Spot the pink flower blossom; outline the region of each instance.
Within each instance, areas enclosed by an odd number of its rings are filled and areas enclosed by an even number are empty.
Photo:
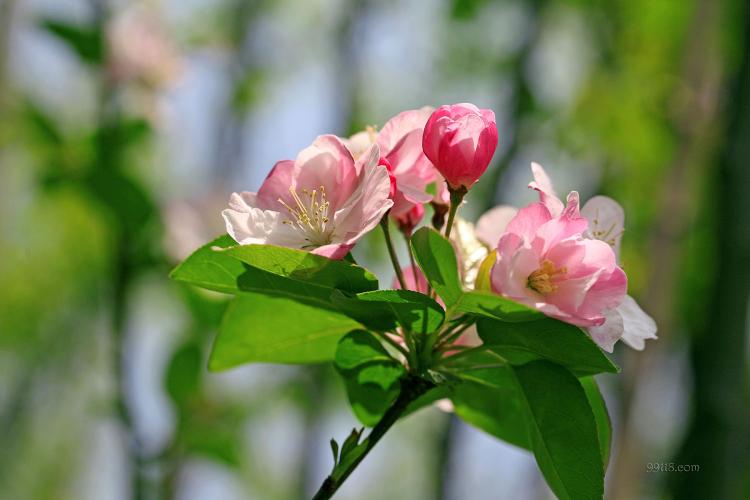
[[[583,234],[589,226],[587,220],[579,215],[578,194],[571,191],[566,206],[559,215],[553,216],[544,203],[534,203],[520,210],[509,223],[497,246],[497,260],[491,271],[491,282],[494,291],[517,301],[539,309],[547,315],[578,326],[587,327],[600,325],[605,322],[605,311],[617,307],[622,301],[627,289],[627,280],[624,272],[617,265],[615,255],[611,247],[602,241],[584,238]]]
[[[331,135],[317,137],[312,145],[300,152],[295,160],[285,160],[277,163],[267,177],[257,193],[245,192],[232,194],[228,208],[222,212],[228,232],[239,244],[269,244],[301,249],[335,259],[343,258],[360,237],[375,227],[394,202],[388,197],[391,185],[387,169],[378,165],[379,155],[378,147],[374,144],[356,161],[338,137]]]
[[[493,111],[486,109],[480,109],[471,103],[440,106],[431,116],[424,128],[422,146],[425,154],[433,163],[452,189],[469,189],[485,171],[491,160],[498,142],[498,134]]]
[[[381,157],[391,166],[390,170],[396,181],[396,190],[391,216],[398,218],[406,214],[415,207],[431,201],[432,196],[426,192],[427,186],[438,179],[438,173],[422,151],[422,138],[424,126],[433,109],[429,106],[420,109],[404,111],[393,117],[377,132],[371,127],[350,137],[345,142],[355,158],[374,143],[379,146]]]
[[[589,334],[605,350],[612,352],[615,343],[620,339],[633,348],[640,350],[644,348],[645,340],[656,338],[656,325],[653,319],[642,310],[631,296],[625,295],[617,306],[605,309],[602,314],[605,319],[603,324],[587,327]],[[621,238],[624,230],[624,211],[616,201],[604,196],[596,196],[586,202],[579,214],[589,223],[582,233],[583,238],[601,241],[609,245],[618,261]],[[477,223],[477,237],[486,243],[491,244],[504,234],[515,208],[501,205],[484,214]],[[552,183],[541,165],[532,162],[532,171],[534,179],[528,186],[539,192],[540,202],[553,218],[560,217],[566,209],[564,203],[557,197]]]

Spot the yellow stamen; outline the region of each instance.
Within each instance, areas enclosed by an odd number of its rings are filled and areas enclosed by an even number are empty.
[[[553,280],[558,277],[567,273],[567,267],[556,268],[554,264],[549,260],[545,259],[541,264],[539,269],[536,270],[529,275],[527,281],[527,287],[543,295],[547,295],[556,291],[559,287]]]
[[[302,188],[302,198],[293,187],[288,188],[296,207],[292,207],[279,197],[278,201],[286,208],[293,220],[284,220],[283,223],[289,225],[302,232],[312,248],[330,243],[332,230],[328,225],[329,220],[328,213],[330,204],[327,200],[324,185],[311,191]],[[310,200],[303,200],[304,196]]]

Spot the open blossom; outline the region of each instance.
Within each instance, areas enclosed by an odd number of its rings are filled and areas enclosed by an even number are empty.
[[[452,189],[468,189],[475,183],[488,167],[498,143],[498,135],[494,112],[488,109],[480,109],[468,103],[441,106],[433,112],[424,128],[422,146],[425,154],[432,162]]]
[[[422,137],[425,124],[432,111],[431,107],[424,107],[420,109],[404,111],[393,117],[377,132],[371,127],[350,137],[345,143],[356,159],[373,144],[377,144],[380,150],[381,158],[386,161],[396,182],[396,190],[393,206],[390,213],[393,218],[405,218],[414,207],[431,201],[433,196],[427,193],[427,186],[437,180],[438,173],[422,151]]]
[[[540,310],[549,316],[583,327],[597,326],[605,323],[604,311],[617,307],[625,296],[627,285],[625,273],[617,265],[615,255],[611,247],[602,241],[583,238],[583,232],[588,228],[588,221],[579,215],[578,194],[574,191],[569,195],[567,205],[560,215],[554,217],[544,203],[534,203],[520,210],[509,223],[504,234],[499,240],[497,250],[497,260],[491,271],[491,282],[494,291],[515,300]]]
[[[638,305],[632,297],[625,295],[617,306],[607,308],[601,312],[605,322],[587,328],[590,335],[603,349],[611,352],[617,340],[621,339],[631,347],[639,350],[644,348],[645,340],[656,338],[656,323]],[[617,202],[605,196],[597,196],[590,199],[580,211],[580,215],[586,219],[588,225],[581,233],[583,238],[600,241],[609,244],[618,262],[620,243],[624,229],[624,212]],[[497,241],[506,231],[508,224],[517,211],[514,207],[500,206],[491,210],[481,217],[477,225],[477,235],[483,241],[488,242]],[[566,209],[564,204],[556,195],[551,181],[540,164],[532,163],[532,172],[535,179],[528,186],[538,191],[541,204],[545,206],[551,217],[556,218],[561,216]]]
[[[222,212],[228,232],[239,244],[270,244],[306,250],[335,259],[343,258],[360,237],[375,227],[394,203],[389,197],[391,184],[386,166],[378,165],[379,153],[377,145],[373,145],[355,161],[340,139],[332,135],[325,135],[317,138],[312,145],[300,152],[295,161],[287,160],[277,162],[257,193],[245,192],[232,194],[228,208]]]

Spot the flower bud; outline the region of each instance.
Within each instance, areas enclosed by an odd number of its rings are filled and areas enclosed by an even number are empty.
[[[474,104],[463,103],[451,105],[443,105],[433,112],[425,125],[422,144],[424,153],[446,180],[451,190],[469,189],[485,171],[491,160],[498,142],[498,136],[494,113],[490,110],[477,108]]]

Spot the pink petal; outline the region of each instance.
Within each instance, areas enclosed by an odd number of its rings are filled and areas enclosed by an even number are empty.
[[[334,260],[339,260],[345,257],[354,246],[353,244],[328,244],[316,248],[311,251],[311,253],[322,256],[327,257]]]
[[[373,229],[392,206],[394,201],[388,198],[391,186],[388,170],[383,166],[372,163],[377,160],[373,156],[369,165],[364,168],[364,177],[357,189],[342,208],[336,211],[333,218],[335,230],[334,239],[347,243],[353,243],[367,232]]]
[[[389,155],[399,142],[407,135],[415,131],[418,131],[419,145],[419,152],[422,153],[421,146],[421,142],[422,132],[427,121],[434,109],[428,106],[414,110],[408,110],[400,113],[389,120],[378,133],[377,142],[381,149],[382,154],[386,156]]]
[[[562,202],[556,195],[552,182],[541,165],[532,161],[531,167],[534,180],[529,185],[529,187],[539,192],[540,201],[548,207],[552,216],[558,216],[562,211],[564,206]]]
[[[264,181],[259,190],[257,196],[257,201],[251,205],[268,210],[283,210],[284,206],[279,203],[279,198],[293,207],[295,203],[290,193],[290,189],[293,185],[294,160],[283,160],[276,163]]]
[[[352,155],[339,138],[333,135],[322,135],[315,139],[313,144],[299,153],[296,160],[293,175],[296,179],[296,188],[299,193],[303,189],[313,190],[324,186],[332,211],[340,208],[346,201],[357,187],[359,174],[356,168]]]
[[[506,233],[512,233],[517,235],[525,241],[530,242],[534,240],[539,228],[552,219],[549,211],[547,207],[541,203],[533,203],[519,210],[515,216],[511,219],[506,228]]]

